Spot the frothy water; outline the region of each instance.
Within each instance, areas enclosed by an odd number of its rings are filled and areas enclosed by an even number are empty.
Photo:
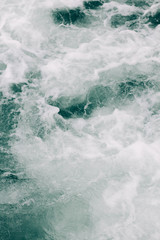
[[[160,240],[160,235],[160,94],[160,6],[159,1],[149,0],[86,1],[78,0],[39,0],[21,1],[4,0],[0,6],[0,99],[1,103],[0,114],[0,240],[129,240]]]

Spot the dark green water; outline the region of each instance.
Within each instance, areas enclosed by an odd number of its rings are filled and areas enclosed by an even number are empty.
[[[147,0],[87,1],[58,0],[50,1],[17,1],[5,0],[1,5],[0,30],[0,157],[0,240],[143,240],[159,240],[160,234],[159,211],[160,155],[160,60],[159,36],[160,32],[160,6],[158,1]]]

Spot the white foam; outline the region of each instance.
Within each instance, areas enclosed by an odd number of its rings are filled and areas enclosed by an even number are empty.
[[[128,6],[114,1],[104,4],[104,8],[93,11],[95,18],[91,18],[92,23],[85,26],[57,26],[51,17],[51,10],[60,7],[73,7],[82,6],[82,1],[35,0],[28,2],[7,0],[1,5],[0,36],[1,45],[0,49],[1,59],[7,66],[0,76],[0,85],[4,94],[11,101],[15,100],[20,106],[20,114],[16,129],[12,131],[11,146],[11,152],[17,162],[18,168],[22,168],[29,180],[20,188],[17,181],[14,185],[2,191],[1,204],[17,204],[22,207],[32,205],[34,216],[36,211],[45,212],[40,229],[44,230],[44,239],[54,239],[56,234],[58,240],[85,239],[97,240],[106,239],[124,240],[133,239],[159,240],[159,182],[160,178],[159,173],[160,162],[159,139],[160,135],[159,124],[159,91],[158,87],[148,89],[141,93],[132,100],[128,100],[127,92],[125,97],[114,99],[116,101],[101,108],[95,108],[89,118],[79,118],[65,119],[59,115],[60,108],[48,105],[48,98],[55,100],[62,96],[71,98],[85,96],[94,85],[110,86],[116,94],[120,83],[134,80],[159,84],[159,54],[160,50],[159,39],[159,28],[151,29],[145,25],[141,28],[134,30],[129,29],[125,26],[115,29],[110,27],[110,17],[115,14],[129,14],[139,10],[133,6]],[[22,93],[13,93],[10,88],[12,83],[24,83],[28,83]],[[41,77],[35,76],[37,71],[41,71]],[[24,213],[20,211],[19,215],[22,219]]]

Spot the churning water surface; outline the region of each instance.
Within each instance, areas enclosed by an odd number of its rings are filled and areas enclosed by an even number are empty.
[[[117,0],[113,1],[53,0],[0,0],[0,7],[0,168],[0,240],[160,240],[160,235],[160,5],[159,0]]]

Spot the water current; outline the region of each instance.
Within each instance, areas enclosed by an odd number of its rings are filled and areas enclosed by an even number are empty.
[[[100,0],[96,1],[68,0],[0,0],[0,157],[0,240],[160,240],[160,234],[160,5],[159,0]]]

